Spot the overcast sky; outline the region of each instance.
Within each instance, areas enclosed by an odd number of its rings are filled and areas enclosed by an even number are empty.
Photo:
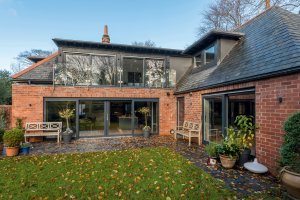
[[[0,69],[9,69],[14,57],[15,57],[22,51],[33,49],[55,50],[56,47],[51,38],[58,38],[93,41],[100,41],[103,33],[103,27],[106,23],[109,28],[109,33],[112,43],[130,44],[134,41],[138,41],[153,40],[159,47],[182,49],[193,42],[197,39],[197,28],[201,19],[201,14],[208,6],[210,0],[0,0]]]

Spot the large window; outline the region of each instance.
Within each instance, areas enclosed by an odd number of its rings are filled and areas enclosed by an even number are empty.
[[[251,116],[255,117],[255,93],[251,91],[245,91],[216,95],[205,95],[203,99],[203,123],[204,127],[203,128],[204,140],[210,142],[214,142],[218,143],[222,142],[226,133],[227,127],[234,125],[235,118],[239,115],[244,115]]]
[[[123,81],[122,81],[124,86],[130,86],[130,87],[134,86],[139,87],[144,86],[144,66],[143,59],[141,58],[125,58],[127,57],[123,58]]]
[[[55,84],[72,85],[115,85],[116,83],[117,74],[116,61],[115,56],[98,55],[76,54],[66,54],[65,62],[59,63],[55,65]]]
[[[213,63],[216,59],[216,55],[217,43],[214,43],[214,44],[206,48],[197,54],[194,58],[194,67],[200,67],[210,63]]]
[[[166,79],[165,69],[164,60],[158,59],[147,59],[145,60],[146,70],[146,85],[149,87],[165,87]]]

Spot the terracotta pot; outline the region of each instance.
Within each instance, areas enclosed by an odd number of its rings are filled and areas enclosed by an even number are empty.
[[[237,157],[236,159],[236,157],[232,157],[224,155],[220,155],[220,160],[223,167],[228,169],[233,168],[234,164],[235,165]]]
[[[287,167],[284,167],[280,172],[280,178],[281,182],[284,186],[289,194],[297,199],[300,199],[300,173],[293,172],[287,169]]]
[[[19,152],[19,147],[6,147],[6,156],[10,156],[9,157],[13,156],[17,156]]]

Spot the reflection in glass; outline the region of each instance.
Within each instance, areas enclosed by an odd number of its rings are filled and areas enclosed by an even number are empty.
[[[109,129],[109,135],[125,135],[132,134],[132,126],[131,105],[131,101],[111,101],[110,104],[110,112],[108,125]],[[134,117],[134,126],[138,125],[137,124],[137,119],[138,118]]]
[[[148,87],[164,87],[165,82],[166,82],[165,78],[164,61],[165,60],[155,59],[145,59],[146,71],[146,82],[145,82]]]
[[[207,141],[219,143],[222,142],[223,138],[222,133],[222,98],[220,97],[214,97],[212,98],[205,98],[204,101],[204,139]]]
[[[139,58],[124,58],[123,61],[123,84],[126,86],[130,86],[130,87],[134,86],[137,87],[144,86],[144,81],[143,76],[144,72],[143,67],[143,59]]]
[[[254,93],[252,94],[244,94],[230,95],[228,98],[228,125],[230,126],[234,126],[234,123],[236,116],[240,115],[255,116],[255,95]]]
[[[104,102],[98,101],[80,101],[79,104],[79,135],[80,137],[99,136],[103,136],[104,134]]]
[[[62,130],[65,131],[67,127],[66,126],[66,120],[61,118],[59,115],[59,112],[64,110],[68,108],[71,109],[75,109],[74,113],[75,112],[76,114],[76,102],[72,101],[46,101],[46,122],[62,122],[63,128]],[[69,120],[70,124],[69,125],[71,129],[72,129],[75,134],[76,130],[76,115],[73,115],[75,116],[70,119]]]
[[[216,50],[215,45],[214,45],[210,47],[205,50],[205,52],[206,64],[212,62],[215,58]]]

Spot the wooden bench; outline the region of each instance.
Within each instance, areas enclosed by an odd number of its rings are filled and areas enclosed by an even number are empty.
[[[194,138],[198,138],[198,144],[201,145],[200,137],[201,131],[201,124],[197,123],[190,122],[188,121],[184,121],[183,126],[177,126],[176,130],[174,132],[174,138],[177,139],[177,135],[182,135],[184,139],[186,136],[189,140],[189,146],[191,146],[191,139]]]
[[[44,136],[57,136],[57,143],[60,143],[61,139],[62,126],[62,122],[29,122],[31,123],[26,123],[24,138],[25,136],[25,142],[27,142],[27,137]]]

